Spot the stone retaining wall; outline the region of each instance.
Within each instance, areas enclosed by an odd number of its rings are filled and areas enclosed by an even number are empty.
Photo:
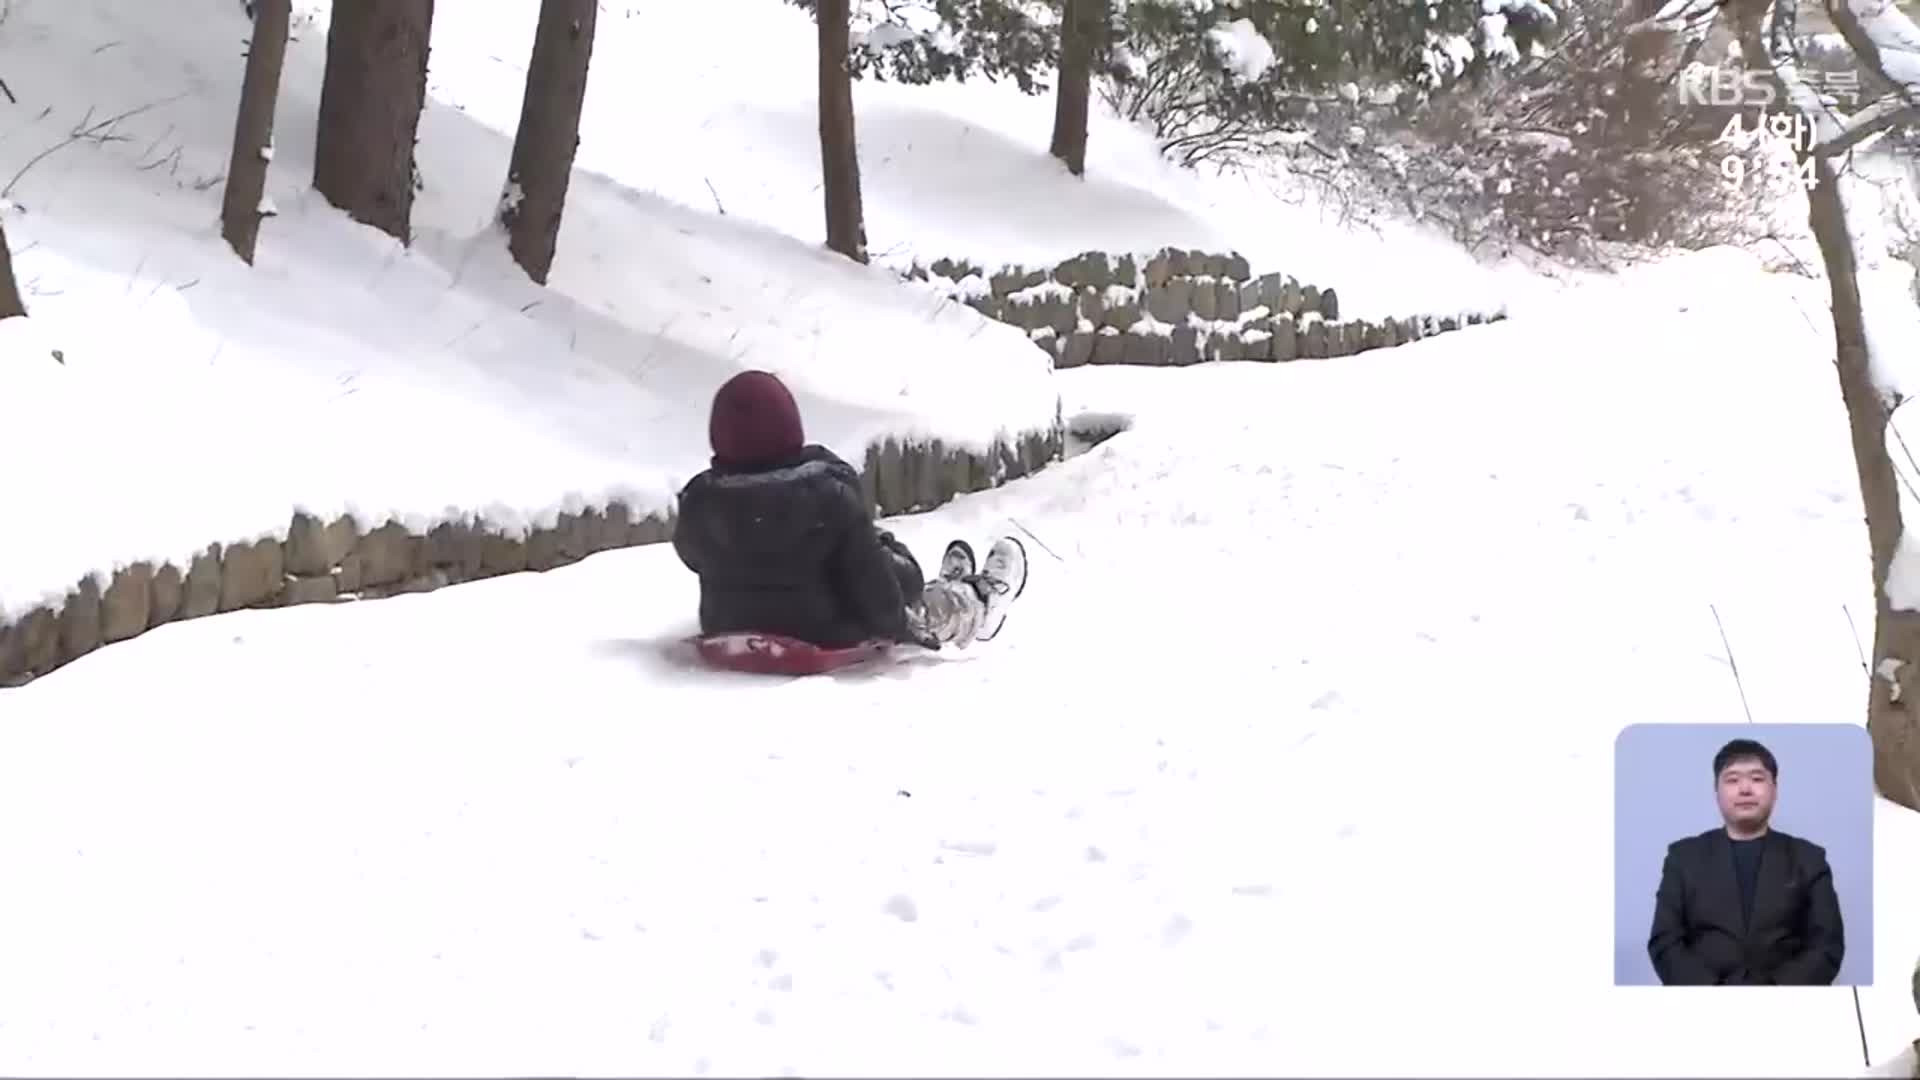
[[[109,575],[91,574],[78,581],[59,605],[38,607],[12,623],[0,622],[0,687],[16,687],[101,647],[170,622],[241,609],[381,598],[527,570],[542,571],[576,562],[596,552],[669,540],[673,526],[672,516],[641,516],[617,501],[606,506],[560,516],[555,526],[515,535],[477,518],[441,524],[421,535],[392,520],[366,532],[351,516],[327,521],[296,511],[284,537],[209,545],[182,566],[169,562],[138,562]],[[986,454],[893,439],[868,448],[861,480],[870,500],[884,515],[931,508],[962,494],[987,489],[1032,473],[1062,456],[1064,436],[1058,423],[1053,429],[998,444]]]
[[[1343,356],[1396,345],[1505,317],[1503,312],[1423,315],[1377,320],[1341,320],[1337,290],[1304,283],[1278,272],[1255,276],[1246,258],[1237,253],[1215,254],[1168,248],[1144,257],[1087,252],[1049,268],[1007,267],[992,272],[964,262],[942,259],[927,267],[913,266],[906,275],[959,299],[990,317],[1021,327],[1064,368],[1088,364],[1184,365],[1209,361],[1244,360],[1285,361]]]

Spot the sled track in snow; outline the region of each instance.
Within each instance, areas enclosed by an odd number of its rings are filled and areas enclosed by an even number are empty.
[[[367,530],[350,515],[326,521],[296,510],[280,535],[209,545],[187,559],[143,561],[83,576],[60,601],[31,609],[12,622],[0,622],[0,688],[18,687],[107,645],[132,638],[167,623],[244,609],[381,599],[524,571],[547,571],[600,552],[670,540],[674,523],[671,509],[645,513],[616,501],[559,516],[553,526],[513,532],[479,514],[440,522],[419,533],[393,520]],[[961,495],[987,490],[1034,473],[1064,456],[1066,435],[1062,426],[996,444],[984,453],[892,438],[867,448],[862,471],[863,490],[882,516],[930,509]]]

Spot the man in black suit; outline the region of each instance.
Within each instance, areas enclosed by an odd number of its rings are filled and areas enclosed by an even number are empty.
[[[1843,920],[1823,847],[1768,828],[1777,795],[1778,766],[1773,754],[1756,740],[1735,739],[1720,749],[1713,762],[1717,801],[1725,826],[1671,843],[1665,857],[1648,946],[1653,966],[1663,985],[1832,985],[1845,955]]]

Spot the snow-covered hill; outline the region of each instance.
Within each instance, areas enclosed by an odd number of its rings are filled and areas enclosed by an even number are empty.
[[[1080,412],[1127,418],[1124,433],[1036,477],[890,524],[921,551],[1003,530],[1029,538],[1035,580],[1001,639],[975,650],[794,683],[713,675],[688,664],[694,583],[661,546],[381,603],[247,611],[166,626],[0,696],[0,1074],[1850,1075],[1893,1060],[1920,1032],[1903,976],[1920,950],[1920,814],[1878,805],[1874,989],[1750,994],[1651,993],[1611,987],[1611,746],[1630,721],[1859,721],[1866,550],[1818,283],[1763,274],[1752,258],[1721,250],[1568,290],[1477,264],[1405,227],[1356,235],[1249,182],[1171,173],[1118,124],[1099,122],[1088,182],[1066,179],[1044,156],[1046,103],[993,87],[859,87],[872,240],[886,258],[1049,259],[1087,247],[1233,246],[1269,267],[1336,284],[1354,311],[1509,305],[1510,321],[1334,363],[1050,373],[1018,333],[820,253],[805,21],[777,0],[667,0],[608,8],[554,288],[522,283],[484,230],[504,166],[534,3],[440,4],[414,251],[349,225],[305,191],[321,34],[311,26],[291,53],[260,266],[244,269],[214,235],[244,28],[230,0],[13,0],[0,27],[0,183],[22,171],[4,219],[35,318],[0,324],[0,611],[114,563],[282,526],[292,505],[430,517],[455,507],[533,519],[575,498],[662,499],[700,459],[704,394],[739,365],[774,366],[802,385],[815,434],[839,445],[916,430],[966,442]],[[125,116],[24,168],[71,131]]]
[[[813,435],[858,460],[866,443],[894,434],[983,448],[1001,434],[1049,429],[1058,414],[1049,361],[1018,332],[750,221],[692,210],[641,190],[647,182],[583,174],[573,187],[552,288],[527,284],[487,222],[505,172],[511,136],[436,101],[422,121],[423,192],[412,251],[348,221],[307,189],[324,35],[307,29],[289,55],[268,192],[281,214],[265,223],[257,267],[245,268],[217,237],[218,183],[229,152],[246,25],[231,0],[189,0],[161,7],[136,0],[14,2],[0,27],[0,67],[19,103],[0,107],[0,177],[10,178],[5,226],[32,319],[0,325],[0,400],[10,449],[0,520],[0,620],[65,593],[82,575],[143,559],[179,561],[209,543],[284,531],[292,509],[422,521],[481,510],[497,525],[547,521],[566,506],[622,499],[640,513],[666,506],[681,480],[705,463],[705,398],[732,371],[755,366],[782,372],[802,397]],[[458,71],[464,54],[453,33],[434,56]],[[467,77],[507,83],[496,70]]]
[[[1623,287],[1645,324],[1593,318],[1575,349],[1547,350],[1555,325],[1524,318],[1338,364],[1065,371],[1067,409],[1129,416],[1130,430],[1039,476],[893,523],[917,549],[1024,528],[1035,575],[1002,636],[974,650],[795,683],[697,671],[680,641],[693,627],[694,583],[663,547],[604,553],[576,566],[375,603],[248,612],[174,625],[95,653],[0,700],[0,1072],[25,1074],[1212,1075],[1845,1076],[1865,1071],[1852,996],[1843,988],[1719,994],[1612,988],[1612,749],[1625,722],[1745,722],[1716,608],[1758,721],[1858,721],[1862,675],[1843,613],[1868,617],[1844,429],[1792,285],[1708,260]],[[1875,988],[1860,994],[1868,1047],[1881,1061],[1920,1034],[1903,976],[1920,950],[1920,816],[1883,802],[1877,817]]]
[[[1054,110],[1051,95],[1025,96],[1010,84],[908,86],[864,81],[854,88],[868,234],[875,259],[898,267],[949,256],[991,266],[1012,261],[1047,266],[1088,249],[1149,251],[1168,245],[1245,253],[1257,268],[1339,287],[1345,312],[1364,318],[1432,311],[1523,309],[1549,286],[1518,267],[1488,268],[1436,233],[1392,220],[1342,221],[1343,208],[1271,177],[1207,175],[1176,169],[1159,158],[1152,138],[1097,107],[1092,118],[1087,176],[1077,180],[1046,153]],[[783,0],[704,0],[609,5],[602,16],[578,162],[696,208],[757,220],[814,243],[825,235],[818,194],[819,158],[813,102],[815,32],[807,15]],[[511,131],[520,103],[517,77],[537,2],[510,0],[493,5],[450,5],[436,14],[436,39],[449,45],[434,61],[433,92],[493,127]]]

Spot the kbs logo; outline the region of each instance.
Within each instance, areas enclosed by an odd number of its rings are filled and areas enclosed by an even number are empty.
[[[1776,101],[1776,89],[1769,73],[1757,71],[1736,71],[1703,66],[1698,70],[1683,72],[1677,83],[1680,104],[1694,106],[1771,106]]]

